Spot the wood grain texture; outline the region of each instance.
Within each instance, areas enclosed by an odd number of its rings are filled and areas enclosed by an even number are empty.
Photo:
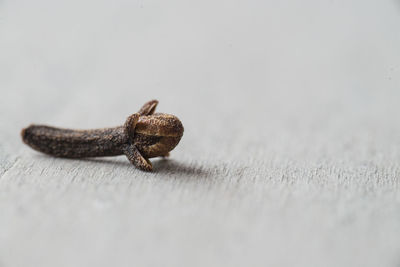
[[[400,32],[399,1],[288,1],[246,1],[241,3],[208,1],[102,2],[89,0],[56,2],[45,0],[20,2],[5,0],[0,6],[0,266],[347,266],[400,266],[400,105]],[[123,157],[82,160],[54,158],[34,152],[20,141],[19,131],[31,123],[86,129],[122,125],[127,116],[138,110],[145,101],[156,98],[160,101],[157,111],[178,115],[185,127],[185,135],[168,160],[153,160],[155,173],[145,173],[136,169]]]

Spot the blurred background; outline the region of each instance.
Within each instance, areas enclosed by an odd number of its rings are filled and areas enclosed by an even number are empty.
[[[399,0],[367,1],[314,0],[302,1],[179,1],[135,0],[99,1],[1,0],[0,5],[0,231],[0,266],[22,266],[29,262],[44,266],[120,264],[203,266],[260,266],[266,264],[312,266],[399,266],[400,207],[399,203],[400,149],[400,4]],[[159,99],[158,111],[178,115],[185,127],[184,137],[168,161],[154,160],[155,174],[147,174],[134,170],[123,157],[94,161],[71,161],[41,156],[22,144],[18,131],[32,122],[72,128],[98,128],[118,125],[150,99]]]

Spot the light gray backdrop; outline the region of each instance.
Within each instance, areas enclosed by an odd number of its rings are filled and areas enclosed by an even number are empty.
[[[400,2],[395,0],[221,1],[210,0],[194,1],[102,0],[38,1],[2,0],[0,7],[0,266],[268,266],[400,266]],[[168,161],[154,160],[155,173],[144,173],[135,169],[124,157],[89,160],[63,160],[40,155],[21,143],[19,131],[32,122],[75,128],[92,128],[119,125],[145,102],[154,98],[160,100],[159,111],[175,114],[183,121],[186,133]]]

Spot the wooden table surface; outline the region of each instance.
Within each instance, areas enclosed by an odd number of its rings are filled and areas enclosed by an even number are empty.
[[[400,1],[242,1],[97,1],[19,1],[3,0],[0,7],[0,266],[354,266],[400,266]],[[22,143],[19,130],[33,122],[71,128],[97,128],[121,125],[149,99],[159,99],[158,111],[177,115],[183,122],[185,131],[182,141],[167,160],[154,159],[154,173],[145,173],[134,168],[124,157],[73,160],[54,158],[37,153]]]

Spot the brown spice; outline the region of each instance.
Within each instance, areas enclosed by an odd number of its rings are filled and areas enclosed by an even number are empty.
[[[148,158],[169,156],[169,151],[174,149],[183,135],[184,128],[181,122],[176,116],[167,114],[158,113],[154,113],[158,102],[157,100],[153,100],[146,103],[138,112],[129,116],[123,126],[112,128],[89,130],[78,130],[64,129],[40,125],[32,125],[22,130],[21,135],[24,142],[34,149],[43,153],[58,157],[71,158],[81,158],[92,157],[113,156],[125,154],[132,164],[144,171],[152,171],[152,165]]]

